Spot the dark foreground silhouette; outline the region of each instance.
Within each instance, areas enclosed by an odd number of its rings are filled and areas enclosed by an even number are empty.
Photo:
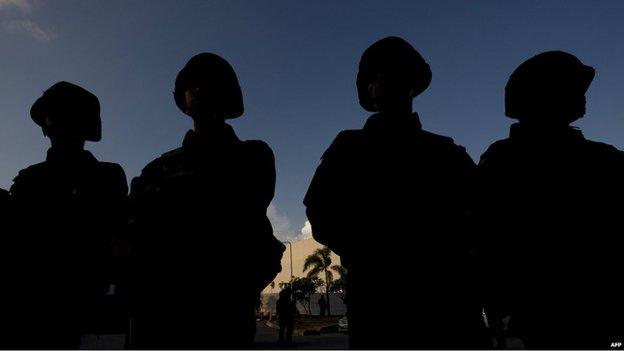
[[[85,141],[100,141],[101,127],[98,98],[82,88],[67,82],[60,82],[48,89],[32,106],[31,116],[51,140],[52,146],[48,151],[46,161],[29,167],[19,172],[10,190],[11,200],[9,223],[16,228],[14,235],[7,236],[3,243],[7,249],[2,256],[4,271],[2,322],[0,346],[4,348],[78,348],[80,334],[91,331],[96,322],[97,310],[109,280],[108,271],[112,234],[120,231],[125,222],[121,209],[128,191],[125,175],[121,167],[115,163],[100,162],[90,153],[83,149]]]
[[[394,348],[459,348],[482,347],[480,309],[468,266],[469,242],[459,230],[461,218],[469,206],[470,189],[474,180],[475,164],[462,147],[455,145],[452,139],[424,131],[417,114],[412,112],[412,99],[427,88],[432,77],[429,66],[412,46],[400,38],[390,37],[378,41],[365,51],[361,59],[357,81],[360,104],[368,111],[375,112],[361,130],[347,130],[340,133],[323,156],[304,201],[315,239],[329,247],[341,257],[342,264],[348,269],[347,304],[348,308],[350,347],[379,349]],[[384,279],[384,288],[375,289],[375,280]]]
[[[546,52],[527,60],[512,73],[506,88],[506,115],[519,121],[511,127],[509,138],[495,142],[483,155],[479,165],[480,195],[478,232],[482,234],[480,244],[484,281],[487,285],[487,310],[492,319],[511,315],[510,334],[521,337],[527,348],[609,348],[611,342],[623,341],[624,329],[621,272],[622,221],[624,190],[624,153],[609,145],[585,139],[580,130],[568,125],[585,114],[585,94],[594,76],[594,69],[584,65],[574,56],[561,52]]]
[[[177,76],[174,95],[177,106],[194,120],[195,128],[187,133],[181,147],[165,154],[148,164],[132,183],[130,198],[133,213],[131,262],[133,271],[130,277],[133,325],[132,346],[138,348],[248,348],[253,346],[255,323],[255,306],[261,291],[278,274],[284,247],[273,235],[266,211],[274,194],[275,174],[273,153],[266,143],[259,141],[241,141],[224,119],[239,117],[243,112],[242,94],[234,71],[226,61],[213,54],[200,54],[191,59]]]

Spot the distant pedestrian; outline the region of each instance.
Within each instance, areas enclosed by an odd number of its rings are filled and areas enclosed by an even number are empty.
[[[294,329],[294,324],[296,313],[297,313],[296,308],[295,301],[290,298],[290,289],[283,289],[279,294],[279,298],[276,303],[276,310],[278,318],[279,328],[279,342],[282,343],[287,342],[288,344],[292,343],[292,337]]]
[[[326,299],[325,299],[323,295],[321,295],[320,300],[319,298],[318,303],[320,311],[320,316],[323,317],[326,315],[327,307],[328,304]]]

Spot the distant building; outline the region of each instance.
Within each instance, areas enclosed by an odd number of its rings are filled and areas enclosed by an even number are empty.
[[[274,280],[275,286],[273,289],[268,285],[262,292],[262,298],[263,302],[261,310],[266,313],[275,311],[275,302],[277,299],[279,291],[281,290],[279,286],[281,282],[288,283],[291,279],[291,244],[286,244],[286,249],[281,261],[282,271],[278,274]],[[292,242],[292,276],[297,277],[306,277],[308,273],[303,271],[305,259],[310,255],[316,250],[324,246],[313,239],[304,240]],[[339,296],[332,294],[330,297],[331,309],[332,315],[340,315],[345,313],[345,307],[343,301]],[[313,315],[319,314],[319,307],[317,302],[320,297],[320,293],[325,290],[323,286],[318,294],[311,295],[311,310]],[[332,252],[331,256],[332,260],[332,265],[340,265],[340,258]],[[332,270],[335,279],[339,277],[337,273]],[[324,280],[324,274],[319,274],[319,279]],[[301,306],[298,306],[301,313],[305,313]]]

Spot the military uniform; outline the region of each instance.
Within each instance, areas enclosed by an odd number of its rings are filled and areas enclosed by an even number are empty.
[[[274,194],[275,178],[274,157],[268,145],[260,141],[240,141],[229,125],[223,123],[222,128],[201,136],[192,130],[187,133],[181,147],[165,154],[148,164],[132,183],[130,196],[133,215],[132,224],[132,262],[133,346],[140,348],[245,348],[253,345],[255,326],[255,304],[262,289],[267,286],[281,269],[280,263],[284,247],[273,235],[271,225],[266,215],[266,210]]]
[[[376,114],[369,118],[363,129],[342,131],[323,155],[304,201],[315,239],[337,252],[347,270],[347,299],[351,348],[473,348],[480,323],[479,306],[473,290],[468,264],[469,241],[459,230],[460,219],[468,209],[475,165],[463,147],[456,145],[452,139],[422,130],[417,114],[400,118]],[[376,279],[383,277],[384,285],[375,289]]]
[[[520,122],[511,126],[509,138],[494,142],[482,156],[478,168],[479,189],[476,210],[480,236],[478,250],[486,278],[486,309],[495,316],[511,315],[509,334],[521,338],[527,348],[564,348],[603,349],[623,339],[624,327],[621,316],[624,312],[624,303],[619,295],[623,285],[618,279],[621,253],[617,252],[623,241],[619,228],[624,208],[621,200],[624,196],[624,153],[609,145],[585,139],[581,131],[568,125],[585,115],[586,94],[595,73],[594,69],[581,63],[574,55],[559,51],[551,51],[539,54],[525,61],[511,75],[505,89],[505,115]]]
[[[106,290],[112,236],[121,229],[125,222],[122,207],[128,191],[124,172],[118,164],[98,161],[90,152],[84,150],[68,152],[51,148],[48,153],[46,161],[29,167],[19,172],[10,190],[14,223],[19,230],[19,235],[11,239],[11,288],[9,301],[13,312],[11,325],[8,330],[13,343],[6,346],[33,348],[76,348],[79,343],[79,333],[88,331],[96,323],[93,319],[99,300]]]
[[[580,130],[570,127],[545,131],[518,123],[512,126],[509,138],[494,143],[483,155],[479,164],[480,192],[480,209],[485,217],[481,232],[488,235],[482,240],[482,249],[485,254],[485,266],[491,283],[488,304],[499,315],[511,314],[513,324],[512,335],[520,336],[529,348],[608,348],[609,340],[616,341],[623,336],[624,326],[619,316],[624,312],[624,305],[619,295],[623,285],[618,280],[621,253],[617,252],[623,243],[620,227],[624,207],[620,204],[624,195],[624,153],[609,145],[585,139]]]
[[[118,164],[99,162],[90,152],[83,150],[85,141],[99,141],[101,137],[100,103],[97,97],[82,87],[63,81],[50,86],[31,106],[30,117],[50,139],[52,146],[48,151],[46,161],[31,166],[19,172],[10,190],[11,212],[10,224],[16,228],[16,235],[6,236],[4,245],[11,250],[1,257],[5,268],[2,308],[0,346],[11,348],[75,348],[79,346],[81,332],[94,332],[98,310],[110,279],[111,240],[127,223],[122,208],[127,195],[127,184],[124,172]]]

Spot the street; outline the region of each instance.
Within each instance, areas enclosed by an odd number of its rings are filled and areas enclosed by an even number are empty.
[[[267,327],[263,322],[257,322],[256,341],[256,348],[262,349],[346,349],[348,345],[347,335],[343,333],[338,333],[304,336],[293,336],[293,344],[287,346],[279,345],[277,341],[278,339],[278,330]],[[103,335],[99,336],[93,335],[83,335],[81,349],[122,349],[125,342],[125,334],[117,335]]]
[[[286,346],[279,345],[277,342],[278,338],[278,331],[279,330],[267,327],[263,322],[256,322],[256,348],[261,349],[277,349],[281,348],[290,349],[347,349],[348,345],[348,339],[347,334],[341,333],[322,334],[320,335],[293,336],[293,344]]]

